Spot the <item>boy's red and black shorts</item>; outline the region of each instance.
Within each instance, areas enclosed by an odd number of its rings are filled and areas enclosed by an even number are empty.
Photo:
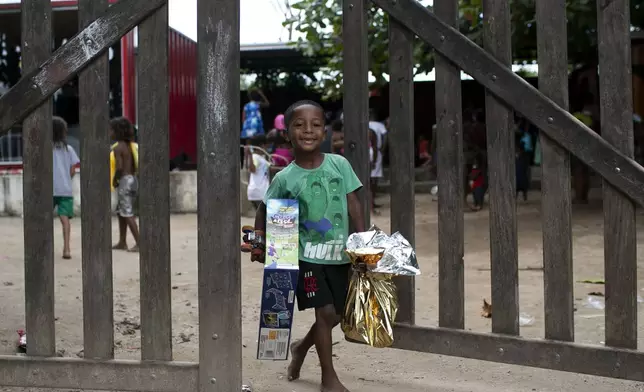
[[[297,299],[299,311],[312,308],[320,308],[330,304],[334,306],[338,315],[342,315],[343,313],[348,291],[351,264],[331,265],[311,263],[300,260],[299,265],[299,273],[297,291]]]

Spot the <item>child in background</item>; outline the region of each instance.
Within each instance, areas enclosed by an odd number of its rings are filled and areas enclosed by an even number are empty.
[[[73,217],[74,203],[72,179],[75,173],[76,166],[81,163],[74,149],[66,142],[67,130],[67,124],[61,117],[53,117],[53,198],[54,206],[61,222],[63,233],[63,259],[71,259],[70,240],[71,225],[69,220]]]
[[[270,163],[261,152],[254,152],[252,147],[246,146],[245,150],[247,166],[250,173],[249,181],[247,191],[247,197],[257,209],[258,208],[265,195],[270,183],[269,174]],[[265,149],[267,146],[267,138],[263,135],[258,135],[251,140],[251,145]]]
[[[249,102],[244,105],[242,116],[242,127],[240,139],[241,145],[247,145],[250,139],[257,135],[264,134],[263,119],[262,121],[261,109],[269,107],[270,104],[268,100],[260,89],[252,89],[248,91]],[[243,167],[245,153],[242,149],[241,156],[241,163]]]
[[[135,241],[136,245],[128,251],[133,252],[139,252],[139,231],[134,211],[134,207],[138,194],[138,144],[134,142],[134,128],[131,122],[125,117],[111,119],[110,124],[111,137],[114,142],[110,155],[112,188],[117,190],[118,200],[117,211],[119,226],[119,242],[112,248],[116,250],[128,250],[126,239],[127,229],[129,228]]]
[[[276,136],[273,140],[275,146],[275,150],[273,153],[273,164],[279,167],[284,167],[289,165],[294,159],[292,147],[288,139],[286,134],[282,133]]]
[[[480,155],[476,157],[470,173],[469,183],[471,192],[473,197],[473,205],[471,208],[472,211],[480,211],[483,207],[485,194],[487,190],[486,172],[485,171],[482,157]]]
[[[421,166],[427,166],[431,164],[430,146],[430,142],[425,134],[421,134],[419,139],[418,156],[419,162]]]
[[[332,138],[332,153],[343,155],[344,151],[344,139],[343,124],[342,120],[338,119],[331,124]]]
[[[270,147],[269,153],[274,153],[276,148],[277,148],[277,144],[274,142],[277,137],[286,133],[286,128],[284,122],[284,114],[280,114],[275,117],[274,122],[274,127],[267,135],[267,139],[269,142],[269,149]]]
[[[273,164],[277,167],[285,167],[293,161],[294,157],[292,151],[292,147],[288,139],[285,122],[284,121],[284,115],[280,114],[274,119],[274,129],[269,132],[268,139],[272,145],[271,153],[273,154]]]
[[[292,359],[287,372],[289,381],[298,379],[303,362],[310,348],[315,345],[322,371],[321,392],[346,392],[347,390],[340,381],[333,366],[332,351],[332,329],[339,324],[348,292],[350,264],[343,250],[349,231],[349,217],[356,231],[365,231],[360,202],[356,193],[362,185],[348,161],[340,155],[321,153],[321,146],[325,136],[325,123],[324,112],[320,104],[310,101],[299,101],[290,106],[285,115],[288,134],[295,151],[295,160],[275,176],[257,213],[255,223],[255,230],[266,232],[266,200],[292,198],[298,200],[300,206],[299,229],[299,266],[300,270],[297,291],[297,302],[300,310],[314,308],[316,321],[303,339],[291,344]],[[253,255],[251,260],[264,262],[265,255]]]
[[[388,131],[382,122],[376,121],[377,116],[375,110],[371,108],[370,113],[369,129],[376,135],[376,149],[374,150],[373,161],[371,168],[371,188],[372,198],[371,202],[372,206],[372,210],[374,213],[379,206],[375,202],[379,180],[383,178],[384,174],[383,168],[384,154],[387,148],[388,139],[387,135]]]

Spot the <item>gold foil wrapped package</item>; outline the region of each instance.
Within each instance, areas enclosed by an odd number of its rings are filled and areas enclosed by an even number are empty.
[[[393,281],[393,276],[414,276],[420,274],[415,253],[409,242],[398,231],[390,236],[374,226],[367,232],[355,233],[348,237],[346,251],[353,265],[354,272],[350,282],[348,295],[342,322],[342,329],[348,339],[369,344],[374,347],[382,348],[391,346],[393,342],[393,325],[398,309],[397,289]]]
[[[396,287],[390,274],[374,274],[355,271],[350,282],[347,300],[341,326],[343,331],[348,339],[369,344],[373,347],[382,348],[391,346],[393,342],[393,325],[398,309]]]

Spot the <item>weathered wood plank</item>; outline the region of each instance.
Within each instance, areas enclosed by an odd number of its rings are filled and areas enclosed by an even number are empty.
[[[363,206],[365,227],[369,228],[371,206],[370,193],[370,171],[368,144],[369,114],[368,60],[367,43],[367,12],[368,0],[348,0],[343,2],[343,60],[344,98],[343,102],[344,124],[345,157],[348,159],[357,175],[363,184],[363,188],[358,193]]]
[[[107,54],[103,54],[79,74],[79,121],[81,132],[81,199],[86,207],[81,215],[82,242],[84,358],[113,359],[114,353],[113,306],[113,285],[111,239],[111,203],[109,166],[110,140],[109,123],[109,66]],[[78,13],[79,21],[79,29],[83,29],[108,8],[108,0],[80,0]]]
[[[193,391],[197,390],[198,364],[183,362],[166,362],[119,360],[97,360],[70,358],[45,358],[6,356],[0,355],[0,379],[3,385],[8,386],[30,388],[48,388],[82,390],[111,390],[141,392],[164,392]]]
[[[168,5],[162,7],[140,25],[138,30],[139,50],[137,58],[138,80],[139,85],[138,90],[140,161],[139,171],[140,185],[139,207],[140,215],[140,267],[142,360],[172,360],[171,266],[169,175],[168,167],[169,157],[168,84]]]
[[[433,46],[435,50],[444,56],[483,85],[491,92],[521,113],[550,137],[596,171],[612,184],[644,207],[644,169],[634,161],[619,151],[563,109],[559,107],[524,80],[513,73],[511,69],[442,21],[431,12],[414,0],[398,0],[394,2],[387,0],[371,0],[392,17],[402,22],[419,37]]]
[[[438,245],[439,259],[439,323],[440,327],[464,328],[464,217],[463,213],[464,199],[464,167],[463,144],[462,108],[460,70],[445,57],[436,55],[436,77],[435,88],[437,133],[436,147],[438,167],[438,229],[439,241]],[[434,10],[437,16],[450,25],[456,25],[458,16],[458,2],[454,0],[444,0],[434,3]]]
[[[638,381],[644,381],[644,352],[632,350],[610,348],[555,341],[533,339],[486,333],[478,333],[453,329],[398,325],[394,327],[394,339],[393,347],[405,350],[460,357],[517,365],[571,372]]]
[[[518,244],[516,210],[516,195],[515,144],[514,131],[511,125],[513,121],[513,112],[502,102],[486,90],[486,112],[487,148],[490,215],[490,246],[492,291],[491,296],[494,309],[492,316],[492,331],[496,333],[519,334],[518,267]],[[509,69],[512,61],[511,44],[510,6],[508,0],[483,0],[484,16],[484,46],[498,61]]]
[[[545,338],[567,341],[574,341],[574,306],[573,283],[571,185],[570,154],[542,132],[540,138],[542,159],[541,164],[542,171],[541,182],[544,275]],[[561,37],[567,37],[565,0],[543,0],[536,3],[538,42],[539,86],[541,91],[563,109],[568,109],[568,82],[567,41]]]
[[[605,181],[603,186],[604,220],[605,287],[606,303],[605,332],[607,345],[628,348],[637,348],[637,262],[636,215],[634,203],[609,183]],[[597,1],[598,21],[598,33],[599,69],[607,72],[600,72],[599,84],[601,111],[601,130],[603,137],[625,155],[632,158],[634,153],[632,82],[632,75],[629,2],[625,0]]]
[[[26,329],[29,333],[28,354],[34,356],[51,356],[55,354],[54,277],[53,211],[52,136],[52,100],[41,100],[29,117],[25,119],[23,126],[23,183],[25,275]],[[22,65],[25,73],[37,69],[40,63],[49,57],[52,45],[51,12],[50,0],[24,0],[21,6],[23,48],[22,53]],[[0,117],[4,117],[2,111],[4,107],[11,106],[12,100],[5,100],[0,103]]]
[[[239,390],[242,382],[241,275],[239,243],[240,235],[240,164],[239,155],[240,103],[239,80],[240,54],[240,0],[198,0],[198,83],[198,233],[199,358],[199,392],[226,392]]]
[[[413,78],[413,44],[414,34],[396,21],[392,19],[389,24],[390,122],[390,142],[391,214],[391,232],[399,231],[413,245],[415,241],[415,204],[414,181],[414,101]],[[415,279],[411,277],[397,277],[395,281],[398,291],[399,308],[397,316],[397,321],[411,324],[415,324]]]
[[[89,25],[57,50],[48,58],[39,58],[29,72],[25,72],[21,80],[8,92],[0,98],[0,131],[6,131],[13,125],[22,120],[63,85],[94,60],[105,52],[125,34],[160,7],[166,4],[168,0],[121,0],[111,6],[104,14]]]

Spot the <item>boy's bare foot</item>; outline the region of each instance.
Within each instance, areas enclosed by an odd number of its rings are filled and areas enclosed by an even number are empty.
[[[301,345],[302,341],[299,340],[292,343],[290,348],[291,354],[291,361],[288,367],[287,372],[287,377],[288,381],[293,381],[299,379],[300,375],[300,371],[306,356],[306,352],[302,353]]]
[[[120,242],[116,244],[111,248],[114,250],[127,250],[128,248],[126,243],[122,243]]]
[[[138,244],[128,250],[128,252],[137,253],[139,252],[139,246]]]
[[[349,392],[349,391],[339,380],[336,375],[332,381],[326,382],[323,380],[319,390],[322,392]]]

